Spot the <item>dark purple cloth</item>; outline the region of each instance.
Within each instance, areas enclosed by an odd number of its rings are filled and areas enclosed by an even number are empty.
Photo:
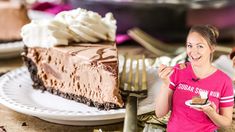
[[[224,29],[228,28],[233,27],[235,26],[235,6],[228,6],[230,7],[215,9],[206,9],[208,8],[203,9],[193,10],[193,9],[188,11],[187,16],[187,25],[189,26],[201,24],[210,24],[215,26],[220,29]]]
[[[56,14],[62,11],[72,10],[71,9],[73,8],[68,4],[56,4],[48,2],[43,2],[41,3],[35,3],[32,7],[33,10],[35,10],[47,12],[52,14]]]

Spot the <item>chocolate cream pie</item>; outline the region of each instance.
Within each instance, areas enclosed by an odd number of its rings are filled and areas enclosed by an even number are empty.
[[[199,94],[201,95],[197,96],[194,96],[192,99],[191,105],[205,105],[206,104],[208,99],[208,95],[207,92],[200,91]]]
[[[25,6],[19,2],[15,1],[2,1],[0,0],[0,30],[1,28],[0,37],[0,45],[1,43],[17,41],[22,39],[20,35],[20,31],[23,25],[24,25],[30,22],[30,21],[27,15],[27,10]]]
[[[25,44],[25,52],[22,54],[26,65],[30,73],[33,83],[33,87],[36,89],[46,90],[56,95],[92,106],[105,110],[124,107],[124,104],[120,92],[118,82],[118,59],[117,50],[115,42],[116,22],[111,13],[107,13],[103,18],[98,14],[94,12],[81,9],[74,9],[76,10],[67,11],[59,13],[53,20],[33,21],[29,24],[23,27],[21,35]]]

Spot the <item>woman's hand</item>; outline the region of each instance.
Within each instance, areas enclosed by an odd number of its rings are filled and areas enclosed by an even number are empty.
[[[212,103],[208,106],[204,106],[200,108],[192,107],[190,107],[196,110],[201,111],[202,111],[206,114],[209,115],[207,114],[211,114],[215,112],[216,112],[216,104],[215,106],[214,102],[210,102]]]
[[[210,102],[212,103],[208,106],[206,106],[202,107],[202,111],[206,114],[209,115],[207,114],[211,114],[215,112],[216,112],[216,106],[214,102]]]
[[[210,106],[208,106],[202,107],[202,110],[218,127],[227,127],[231,125],[232,123],[232,117],[233,109],[232,105],[231,107],[220,108],[220,112],[216,111],[216,106],[214,102],[212,102]]]
[[[159,77],[160,77],[165,85],[169,85],[170,83],[170,75],[171,75],[173,71],[173,67],[169,67],[165,65],[161,64],[159,67],[158,72]]]

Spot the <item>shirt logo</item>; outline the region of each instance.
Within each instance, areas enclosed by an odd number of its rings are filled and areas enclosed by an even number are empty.
[[[177,88],[180,90],[188,91],[196,94],[199,94],[200,91],[207,92],[209,96],[213,97],[218,98],[220,97],[220,93],[217,91],[209,91],[202,88],[196,87],[191,86],[187,84],[184,84],[180,83]]]

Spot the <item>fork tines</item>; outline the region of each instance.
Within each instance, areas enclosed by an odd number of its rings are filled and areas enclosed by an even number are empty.
[[[145,57],[144,55],[140,56],[136,56],[136,57],[124,55],[124,61],[123,68],[121,74],[120,83],[122,94],[125,96],[134,96],[138,97],[143,98],[147,97],[147,78],[145,61]]]

